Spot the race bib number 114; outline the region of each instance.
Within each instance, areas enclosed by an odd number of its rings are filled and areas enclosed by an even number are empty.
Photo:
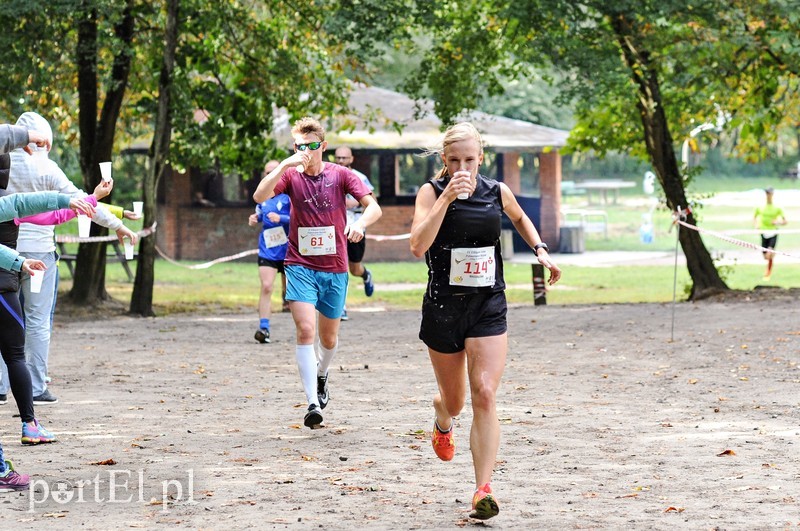
[[[493,286],[495,282],[496,265],[494,253],[495,247],[484,247],[482,248],[456,248],[451,250],[450,285],[477,287],[484,287]]]

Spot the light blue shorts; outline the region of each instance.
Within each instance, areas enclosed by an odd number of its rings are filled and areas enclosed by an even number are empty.
[[[286,300],[310,303],[327,318],[334,319],[341,317],[346,299],[349,276],[347,272],[337,273],[317,271],[298,265],[285,265],[285,271],[287,283]]]

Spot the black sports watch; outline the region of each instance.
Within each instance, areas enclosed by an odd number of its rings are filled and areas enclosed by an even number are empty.
[[[549,252],[549,248],[547,244],[543,242],[542,242],[535,245],[534,245],[533,249],[534,253],[538,255],[538,251],[539,249],[543,249],[547,252]]]

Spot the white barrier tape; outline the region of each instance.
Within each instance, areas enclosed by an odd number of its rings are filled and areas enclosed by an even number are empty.
[[[371,239],[377,241],[384,241],[401,240],[410,238],[410,232],[405,234],[391,235],[375,235],[367,234],[364,238]]]
[[[258,253],[258,249],[254,249],[242,252],[232,255],[218,258],[211,261],[200,264],[188,265],[182,264],[168,256],[156,245],[155,249],[162,258],[175,265],[188,269],[196,270],[201,269],[205,269],[217,264],[235,260]],[[405,234],[385,236],[379,235],[367,235],[366,238],[372,239],[377,241],[400,240],[410,238],[410,234]]]
[[[765,248],[759,245],[729,237],[724,234],[706,229],[702,229],[676,218],[675,222],[685,227],[696,231],[702,234],[707,234],[718,238],[733,244],[743,247],[761,251],[762,252],[769,252],[793,258],[800,258],[799,256],[771,249]]]
[[[58,243],[93,243],[118,241],[118,236],[115,234],[106,236],[82,237],[71,235],[56,235],[55,240]],[[137,231],[138,237],[146,237],[151,235],[156,231],[157,223],[156,221],[150,227]]]
[[[768,231],[758,229],[753,229],[749,230],[727,230],[722,232],[722,234],[730,235],[743,234],[757,234],[759,235]],[[771,232],[775,232],[779,235],[784,234],[796,234],[800,233],[800,229],[791,229],[787,230],[783,229],[775,229]]]
[[[188,265],[182,264],[168,256],[157,246],[154,247],[161,257],[167,261],[175,265],[188,269],[196,270],[209,268],[214,265],[225,262],[234,260],[258,253],[258,249],[254,249],[237,253],[238,254],[223,257],[201,264]]]

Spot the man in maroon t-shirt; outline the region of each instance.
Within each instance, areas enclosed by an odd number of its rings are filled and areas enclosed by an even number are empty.
[[[327,381],[328,369],[338,346],[338,330],[347,292],[348,274],[347,241],[357,242],[363,239],[365,229],[381,217],[381,209],[370,191],[352,171],[339,165],[323,162],[322,157],[327,146],[324,129],[317,120],[307,117],[299,120],[293,125],[294,153],[283,161],[260,182],[252,198],[260,203],[276,194],[288,194],[293,208],[289,231],[289,246],[284,264],[287,281],[286,295],[296,326],[296,360],[309,405],[303,422],[312,429],[322,423],[321,409],[326,407],[329,397]],[[351,194],[364,208],[363,215],[352,224],[347,225],[345,196]]]

